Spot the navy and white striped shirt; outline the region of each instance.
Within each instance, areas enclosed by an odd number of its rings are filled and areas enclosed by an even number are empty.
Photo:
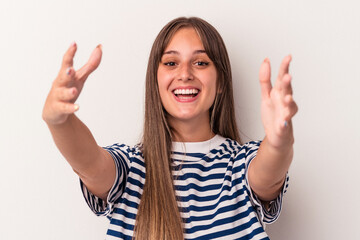
[[[184,239],[269,239],[264,230],[264,224],[274,222],[280,214],[283,195],[288,185],[288,176],[282,191],[278,198],[270,203],[270,208],[266,209],[251,190],[247,178],[247,170],[251,161],[255,157],[261,141],[252,141],[241,146],[235,141],[217,135],[211,139],[204,142],[186,143],[174,142],[172,148],[173,174],[178,177],[174,181],[177,196],[181,197],[178,201],[181,216],[184,220]],[[106,239],[132,239],[133,231],[138,207],[145,182],[145,170],[143,156],[139,146],[131,147],[124,145],[115,144],[105,148],[114,159],[117,171],[115,182],[105,202],[88,191],[85,185],[81,181],[81,187],[85,198],[89,206],[95,214],[106,216],[111,220]]]

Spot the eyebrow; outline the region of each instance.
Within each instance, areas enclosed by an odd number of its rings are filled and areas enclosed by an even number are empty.
[[[170,50],[165,52],[164,51],[163,55],[168,54],[172,54],[179,55],[181,54],[177,51],[173,50]],[[206,51],[204,50],[195,50],[193,53],[194,55],[197,54],[205,53],[206,55]]]

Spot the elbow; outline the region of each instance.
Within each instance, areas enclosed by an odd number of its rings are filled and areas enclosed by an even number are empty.
[[[271,201],[277,198],[281,192],[283,188],[285,181],[285,176],[284,178],[277,182],[270,185],[264,184],[258,187],[252,186],[251,187],[252,191],[263,201]]]

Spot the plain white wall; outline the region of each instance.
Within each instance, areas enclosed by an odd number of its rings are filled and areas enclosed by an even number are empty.
[[[0,2],[0,122],[0,239],[104,239],[108,223],[107,218],[97,218],[88,208],[82,196],[77,177],[55,147],[48,130],[41,118],[42,107],[52,82],[58,73],[63,53],[74,39],[79,45],[74,67],[79,67],[85,62],[93,48],[99,43],[103,44],[103,59],[99,68],[89,79],[78,102],[80,106],[79,116],[92,131],[100,145],[108,145],[118,141],[134,145],[141,137],[143,116],[144,80],[148,55],[155,36],[167,21],[179,16],[199,16],[213,24],[222,35],[227,45],[233,69],[237,118],[245,140],[262,138],[264,134],[260,118],[260,91],[258,83],[258,71],[261,61],[268,56],[272,62],[273,75],[276,75],[281,60],[288,52],[293,55],[292,66],[294,95],[299,107],[298,115],[294,118],[295,138],[295,157],[290,170],[290,188],[284,200],[283,212],[279,220],[266,228],[270,236],[274,240],[327,239],[360,239],[358,206],[360,175],[357,171],[360,167],[358,150],[360,145],[359,77],[360,35],[359,1],[302,0],[244,1],[237,0],[221,1],[114,1],[77,1],[71,0],[51,1],[41,0],[35,1],[16,0]]]

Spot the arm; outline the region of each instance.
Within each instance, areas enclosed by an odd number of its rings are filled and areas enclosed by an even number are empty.
[[[262,118],[266,136],[261,144],[257,154],[250,165],[248,174],[250,186],[260,199],[264,201],[269,201],[275,199],[279,194],[282,188],[285,178],[293,157],[293,146],[294,140],[291,119],[296,113],[298,108],[292,97],[291,77],[288,73],[289,65],[291,60],[291,56],[286,56],[283,61],[280,68],[279,74],[274,87],[272,87],[270,79],[270,63],[268,59],[263,62],[260,69],[260,80],[262,96],[261,110]]]
[[[97,68],[100,63],[102,54],[100,45],[94,50],[87,63],[76,72],[73,67],[73,60],[77,47],[74,42],[65,53],[59,74],[54,81],[51,89],[45,103],[42,117],[47,124],[57,147],[90,191],[97,196],[105,200],[115,178],[115,165],[110,154],[100,147],[97,144],[89,129],[73,114],[78,110],[78,105],[74,104],[79,95],[88,76]]]

